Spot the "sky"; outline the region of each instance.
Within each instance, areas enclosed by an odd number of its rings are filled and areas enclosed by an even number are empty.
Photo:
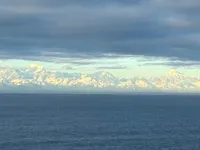
[[[1,66],[19,67],[26,67],[30,64],[35,63],[41,65],[53,71],[80,72],[88,73],[103,70],[108,71],[120,77],[147,76],[152,76],[165,75],[171,69],[175,69],[187,75],[196,76],[200,76],[200,21],[199,17],[200,11],[200,0],[86,0],[16,0],[0,0],[0,62]]]

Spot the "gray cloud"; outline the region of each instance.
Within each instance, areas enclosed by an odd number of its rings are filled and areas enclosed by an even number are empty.
[[[62,69],[61,70],[65,69],[63,70],[74,70],[74,68],[72,66],[66,65],[62,67],[58,70]]]
[[[74,62],[76,61],[72,62],[74,61],[71,62],[69,63],[75,65],[80,66],[84,66],[94,64],[94,63],[89,61],[87,62],[80,61]]]
[[[150,66],[154,65],[159,66],[163,66],[164,65],[165,66],[176,67],[180,68],[178,67],[193,67],[197,66],[195,67],[200,66],[200,62],[183,62],[185,61],[181,62],[182,61],[178,62],[167,62],[159,63],[161,62],[155,63],[144,63],[143,66],[146,65],[150,65]]]
[[[59,0],[55,1],[51,0],[1,0],[0,4],[0,52],[5,54],[0,56],[5,59],[9,58],[24,59],[39,59],[44,56],[47,57],[81,57],[79,58],[108,57],[104,54],[113,53],[119,55],[129,55],[150,56],[176,58],[182,60],[191,60],[200,61],[200,21],[199,17],[200,11],[200,0],[152,0],[148,1],[142,0],[103,0],[99,1],[91,0],[86,1],[80,0]]]
[[[114,66],[106,66],[96,67],[96,69],[110,69],[108,70],[113,69],[125,69],[127,67],[123,66],[120,66],[116,65]]]

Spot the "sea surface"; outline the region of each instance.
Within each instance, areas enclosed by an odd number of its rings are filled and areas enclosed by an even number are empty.
[[[66,95],[41,94],[0,94],[0,150],[200,150],[200,96],[185,96],[161,95],[157,96],[149,95]]]

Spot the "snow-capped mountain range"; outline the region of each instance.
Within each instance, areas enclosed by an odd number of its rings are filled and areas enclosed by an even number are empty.
[[[37,89],[41,87],[43,88],[60,89],[64,90],[71,89],[77,89],[81,90],[85,89],[92,90],[103,90],[128,91],[132,92],[136,91],[138,92],[142,91],[169,92],[200,92],[200,77],[190,77],[183,75],[185,74],[180,73],[175,70],[171,70],[164,76],[159,77],[143,78],[136,77],[129,79],[121,79],[116,77],[112,74],[108,72],[102,71],[97,72],[90,74],[73,73],[59,72],[54,72],[46,70],[43,66],[32,64],[28,67],[23,69],[17,69],[5,67],[0,67],[0,90],[5,88],[10,89],[14,88],[20,90],[27,89],[27,88],[31,89],[33,88]]]

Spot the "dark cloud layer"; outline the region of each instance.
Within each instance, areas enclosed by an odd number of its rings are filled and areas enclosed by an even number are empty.
[[[93,57],[106,56],[102,54],[112,53],[119,55],[134,55],[168,57],[176,57],[181,60],[187,60],[200,61],[200,0],[194,0],[136,0],[88,0],[86,1],[80,0],[6,0],[0,0],[0,52],[1,58],[20,58],[27,59],[36,58],[40,56],[50,56],[43,52],[59,52],[56,57],[73,56],[86,56]]]

